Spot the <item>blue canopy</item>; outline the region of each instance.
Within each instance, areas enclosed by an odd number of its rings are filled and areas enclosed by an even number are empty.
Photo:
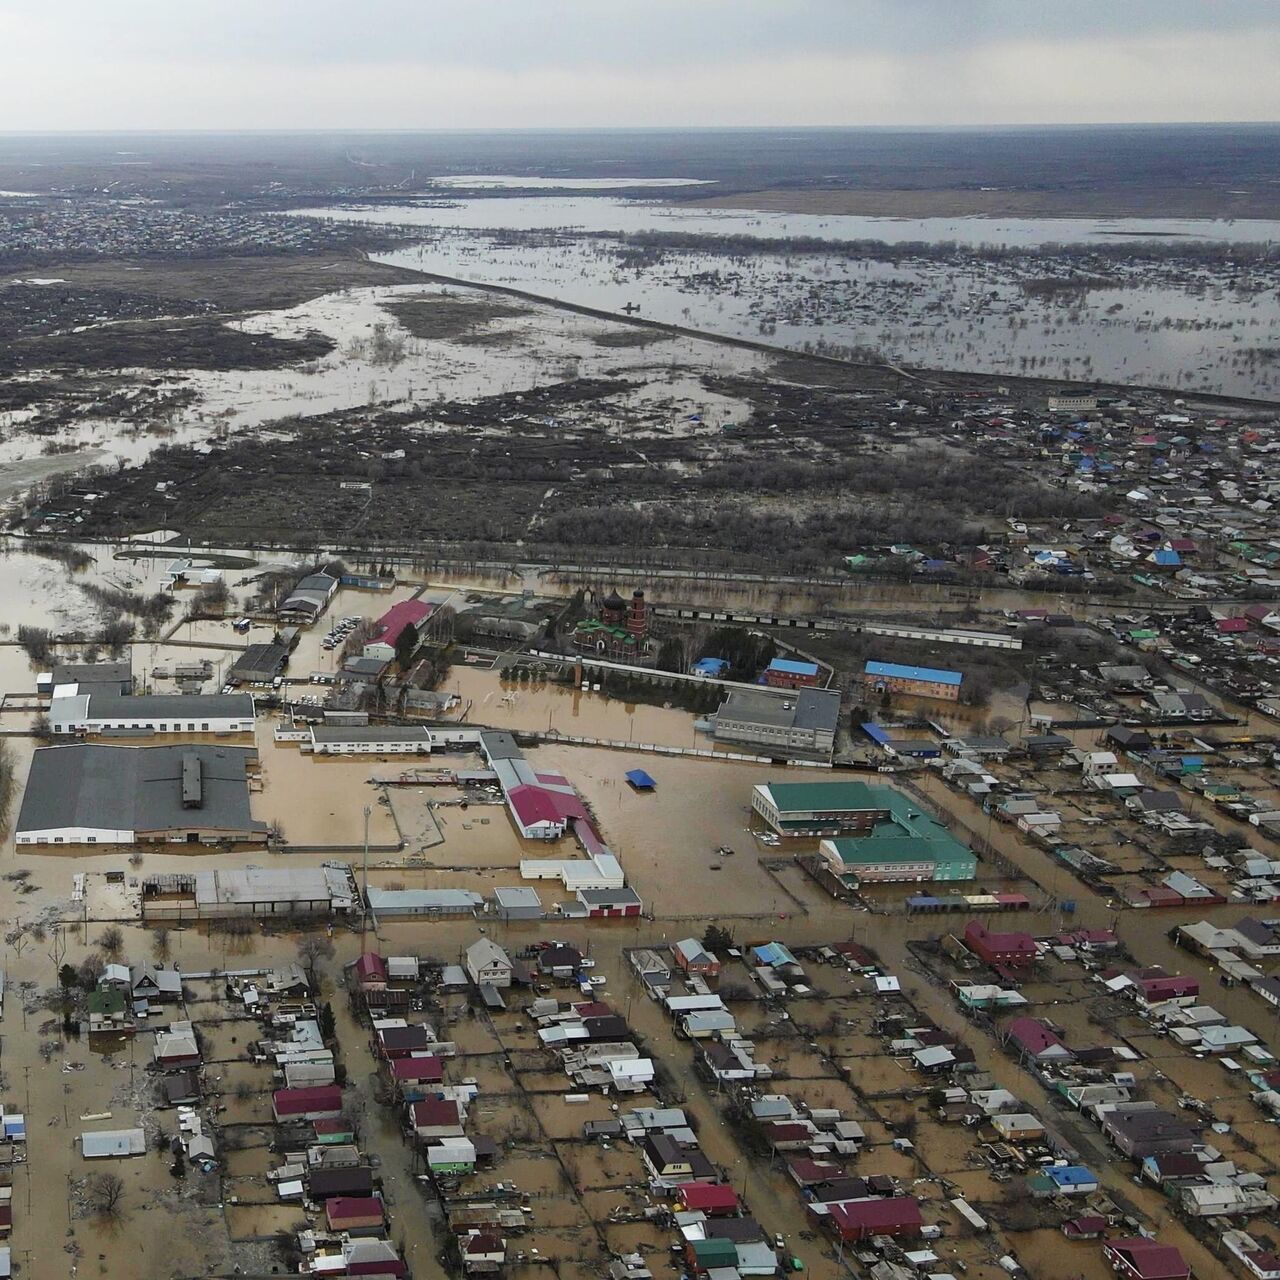
[[[656,790],[656,781],[645,771],[641,769],[627,771],[625,776],[630,785],[637,790]]]

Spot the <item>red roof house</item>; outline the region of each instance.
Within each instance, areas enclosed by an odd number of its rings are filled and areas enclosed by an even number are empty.
[[[1138,978],[1135,984],[1135,995],[1139,1002],[1149,1006],[1174,1001],[1188,1002],[1198,996],[1200,989],[1199,982],[1194,978],[1182,975],[1161,975],[1157,976]]]
[[[410,1103],[410,1118],[418,1137],[429,1138],[461,1137],[464,1133],[461,1113],[456,1100],[430,1098]]]
[[[909,1195],[838,1202],[827,1205],[829,1229],[846,1242],[857,1242],[879,1235],[910,1237],[917,1237],[923,1224],[918,1201]]]
[[[1145,1237],[1134,1237],[1109,1241],[1103,1247],[1103,1256],[1123,1280],[1189,1280],[1191,1273],[1189,1266],[1177,1248]]]
[[[386,986],[388,979],[388,972],[386,963],[381,956],[373,952],[368,952],[361,955],[355,963],[355,975],[361,987]]]
[[[1036,960],[1037,950],[1035,942],[1030,934],[1023,932],[990,932],[980,921],[970,921],[964,931],[963,940],[968,949],[990,966],[1007,968],[1026,966]]]
[[[1023,1056],[1038,1062],[1070,1062],[1075,1056],[1058,1034],[1043,1020],[1031,1017],[1020,1017],[1012,1020],[1005,1029],[1007,1038]]]
[[[380,1228],[384,1225],[385,1215],[381,1197],[362,1197],[336,1196],[325,1201],[325,1212],[329,1229],[336,1232],[375,1228]]]
[[[426,1054],[393,1059],[388,1063],[392,1080],[398,1083],[437,1083],[443,1080],[444,1072],[442,1059],[437,1055]]]
[[[342,1090],[337,1084],[303,1088],[278,1090],[272,1094],[273,1115],[277,1123],[339,1116],[342,1111]]]
[[[419,629],[432,612],[432,606],[420,600],[406,600],[393,605],[379,620],[363,649],[363,655],[388,661],[394,656],[397,643],[407,628]]]
[[[1086,1215],[1071,1219],[1063,1223],[1061,1229],[1064,1236],[1069,1239],[1082,1240],[1099,1238],[1104,1235],[1108,1224],[1106,1218],[1098,1215]]]
[[[729,1216],[737,1213],[739,1208],[738,1196],[731,1185],[697,1182],[686,1182],[678,1185],[676,1189],[682,1208],[687,1211],[701,1211],[711,1216]]]

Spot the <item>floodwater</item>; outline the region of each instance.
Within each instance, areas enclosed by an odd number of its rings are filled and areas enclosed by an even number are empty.
[[[656,201],[636,201],[586,196],[547,196],[543,197],[481,197],[459,200],[442,207],[432,202],[379,205],[333,206],[292,211],[296,216],[329,217],[336,220],[466,230],[499,228],[509,230],[563,229],[584,232],[678,231],[709,235],[743,235],[758,238],[812,237],[834,241],[868,239],[893,243],[953,241],[971,245],[1034,245],[1107,241],[1115,237],[1176,238],[1264,243],[1280,240],[1280,221],[1122,218],[902,218],[699,208]]]
[[[430,178],[432,186],[445,188],[543,190],[592,190],[605,191],[614,189],[663,188],[687,186],[715,185],[715,180],[682,177],[666,178],[659,177],[641,178],[616,177],[602,178],[576,177],[549,177],[510,175],[448,175]]]
[[[894,264],[821,255],[736,255],[716,249],[653,255],[638,267],[620,256],[609,235],[650,231],[734,236],[1040,247],[1068,244],[1115,244],[1131,237],[1266,243],[1280,239],[1280,222],[1134,219],[903,219],[712,210],[585,196],[468,198],[443,207],[418,204],[306,210],[332,219],[423,227],[425,242],[378,256],[386,262],[616,312],[638,306],[643,317],[732,336],[829,351],[872,349],[905,363],[1090,380],[1147,383],[1261,396],[1277,390],[1277,372],[1265,355],[1280,333],[1273,278],[1265,269],[1248,291],[1207,271],[1175,271],[1144,262],[1110,264],[1105,272],[1123,286],[1084,292],[1069,305],[1024,293],[1023,281],[1055,271],[1053,251],[1043,261],[939,263],[917,258]],[[546,232],[529,244],[511,240],[511,233]]]
[[[619,702],[604,695],[548,681],[520,682],[504,677],[501,673],[456,665],[450,670],[443,688],[466,702],[466,718],[471,723],[546,733],[711,750],[716,746],[708,736],[695,734],[693,715],[678,709]]]
[[[254,314],[232,323],[247,331],[293,337],[317,332],[331,339],[334,349],[327,355],[280,370],[154,370],[158,385],[195,391],[195,401],[170,413],[163,422],[141,426],[114,419],[88,419],[69,424],[58,437],[58,446],[76,450],[49,461],[68,471],[95,461],[139,463],[161,445],[197,445],[282,422],[279,439],[288,438],[289,421],[372,405],[416,409],[434,403],[523,391],[572,378],[619,377],[634,369],[656,386],[633,397],[666,407],[673,422],[708,408],[718,420],[744,417],[748,409],[704,391],[696,375],[676,377],[677,368],[735,376],[764,368],[765,357],[692,338],[674,338],[662,343],[659,357],[645,347],[617,348],[597,344],[603,322],[528,303],[523,314],[489,322],[480,342],[414,338],[387,308],[387,303],[460,291],[426,284],[343,290],[285,309]],[[28,461],[35,449],[24,414],[0,415],[0,464]],[[436,427],[428,419],[418,428],[427,434]],[[379,330],[386,338],[385,349],[373,341]]]

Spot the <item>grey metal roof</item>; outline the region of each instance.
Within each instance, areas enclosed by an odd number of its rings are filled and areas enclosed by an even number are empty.
[[[491,763],[501,759],[517,759],[522,758],[523,754],[512,735],[503,731],[486,731],[481,734],[481,744],[487,756]]]
[[[140,1128],[83,1133],[81,1139],[82,1154],[85,1158],[124,1157],[144,1154],[146,1150],[145,1132]]]
[[[146,747],[75,744],[39,748],[34,752],[16,830],[19,834],[68,827],[137,831],[192,828],[265,831],[266,826],[251,817],[246,765],[256,754],[252,749],[199,744]],[[183,807],[183,760],[194,753],[201,763],[201,802],[198,808]]]
[[[533,888],[521,886],[504,886],[495,888],[494,897],[499,906],[507,908],[518,907],[541,907],[541,903],[538,893]]]
[[[837,726],[840,706],[840,695],[836,690],[806,689],[781,691],[733,689],[716,715],[729,719],[736,719],[778,727],[834,731]]]
[[[635,890],[629,887],[613,889],[583,889],[578,891],[579,899],[589,905],[602,904],[611,905],[632,904],[638,904],[642,901]]]
[[[78,684],[83,692],[108,691],[113,685],[118,693],[120,686],[132,684],[132,669],[130,661],[114,662],[70,664],[54,664],[52,668],[52,681],[54,685]]]
[[[395,890],[370,886],[368,890],[369,905],[374,910],[391,914],[400,911],[459,910],[463,911],[479,909],[483,904],[483,896],[472,891],[453,889],[411,889]]]
[[[88,717],[93,720],[136,719],[153,719],[252,718],[254,714],[252,697],[249,693],[197,695],[155,695],[123,696],[94,692],[89,699]]]

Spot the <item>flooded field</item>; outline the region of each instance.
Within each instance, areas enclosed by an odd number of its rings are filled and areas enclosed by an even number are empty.
[[[875,350],[907,364],[1174,386],[1266,397],[1276,392],[1275,372],[1259,353],[1274,345],[1280,322],[1270,267],[1243,291],[1234,274],[1113,260],[1095,286],[1070,297],[1023,287],[1058,271],[1061,245],[1105,246],[1109,253],[1128,239],[1265,244],[1280,240],[1280,223],[1249,220],[885,218],[708,209],[582,196],[466,198],[444,207],[437,204],[317,209],[308,213],[335,219],[423,227],[426,243],[379,256],[386,262],[620,313],[638,305],[640,316],[735,337],[764,338],[781,346],[837,352]],[[1035,250],[1029,259],[938,264],[906,255],[899,262],[851,261],[833,246],[857,241]],[[696,238],[717,236],[782,241],[808,238],[833,242],[832,254],[739,253]],[[608,238],[645,233],[691,236],[678,253],[649,250],[637,259]]]
[[[1119,235],[1152,238],[1172,237],[1256,243],[1280,240],[1280,222],[1242,219],[928,217],[924,218],[792,213],[773,211],[715,209],[650,200],[638,201],[602,197],[566,196],[456,198],[444,206],[439,201],[373,206],[326,207],[294,211],[297,215],[456,230],[502,229],[516,231],[559,229],[581,232],[626,232],[676,230],[699,234],[740,235],[757,238],[810,237],[833,240],[881,240],[889,242],[952,241],[973,245],[1025,246],[1077,242],[1104,242]]]

